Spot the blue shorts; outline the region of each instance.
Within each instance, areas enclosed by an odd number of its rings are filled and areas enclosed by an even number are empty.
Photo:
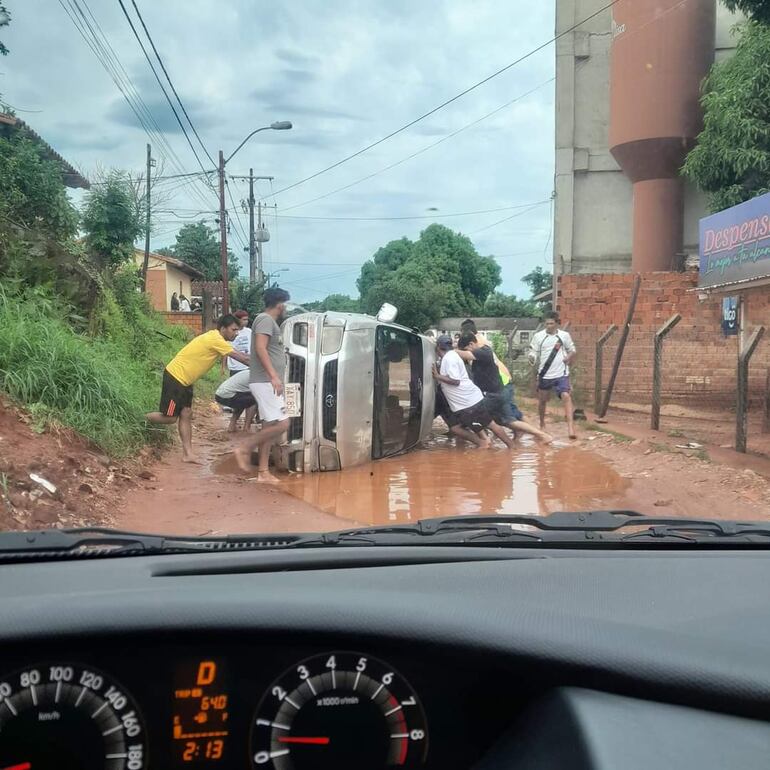
[[[560,398],[565,392],[566,394],[571,393],[571,386],[569,376],[560,377],[551,379],[540,379],[538,383],[538,390],[547,392],[549,391],[554,390]]]
[[[510,382],[503,387],[502,392],[509,407],[510,419],[506,421],[506,425],[511,421],[520,421],[524,419],[524,416],[515,403],[514,398],[514,387],[512,382]]]

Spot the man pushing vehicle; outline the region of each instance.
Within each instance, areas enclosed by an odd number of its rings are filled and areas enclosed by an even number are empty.
[[[159,411],[146,414],[147,421],[156,424],[172,424],[177,422],[182,446],[183,462],[197,462],[192,450],[192,407],[194,383],[207,373],[223,355],[249,365],[249,356],[235,350],[231,344],[242,327],[237,317],[227,314],[218,319],[217,328],[199,335],[181,349],[164,370]]]

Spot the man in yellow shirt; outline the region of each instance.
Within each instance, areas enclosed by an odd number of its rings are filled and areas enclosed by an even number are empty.
[[[233,349],[232,342],[241,328],[239,320],[232,315],[224,315],[218,320],[217,329],[206,332],[198,336],[180,350],[164,370],[159,412],[147,413],[146,420],[156,424],[171,424],[178,421],[178,429],[182,444],[183,462],[196,462],[192,450],[192,418],[193,384],[208,372],[221,357],[228,356],[247,365],[249,364],[249,356]]]

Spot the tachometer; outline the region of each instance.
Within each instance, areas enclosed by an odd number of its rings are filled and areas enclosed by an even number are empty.
[[[251,755],[255,768],[270,767],[276,770],[313,770],[318,769],[353,770],[395,767],[417,767],[425,761],[428,745],[427,726],[422,706],[408,682],[389,665],[372,657],[352,652],[337,652],[309,658],[292,667],[273,683],[261,701],[252,726]]]
[[[142,770],[147,767],[145,733],[139,711],[124,688],[97,670],[68,663],[46,663],[27,667],[0,680],[0,768],[20,770]]]

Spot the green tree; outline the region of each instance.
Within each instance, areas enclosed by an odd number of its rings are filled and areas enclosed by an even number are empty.
[[[541,266],[537,266],[529,273],[520,279],[530,287],[532,298],[552,287],[553,275],[549,272],[544,270]]]
[[[6,26],[10,23],[11,17],[5,6],[0,2],[0,28]],[[0,40],[0,55],[7,55],[8,51],[7,47]]]
[[[478,315],[483,308],[486,298],[501,281],[500,268],[493,258],[479,255],[468,237],[437,224],[432,224],[421,233],[419,239],[413,242],[405,238],[391,242],[377,251],[373,259],[363,265],[358,285],[361,296],[361,308],[368,313],[376,313],[383,302],[389,302],[399,307],[399,320],[407,325],[425,328],[438,318],[450,315]]]
[[[770,23],[770,0],[723,0],[726,7],[732,12],[741,11],[750,17],[765,23]]]
[[[196,223],[184,225],[176,235],[176,242],[174,246],[158,249],[158,253],[175,257],[194,267],[202,272],[206,280],[211,281],[221,280],[222,275],[219,239],[216,236],[216,231],[201,221]],[[236,281],[240,278],[240,265],[232,251],[228,249],[228,276],[229,282]]]
[[[742,33],[734,56],[713,66],[705,84],[701,101],[704,109],[704,128],[694,149],[689,153],[683,168],[684,175],[707,193],[712,211],[719,211],[770,191],[770,100],[766,97],[770,91],[770,26],[750,20],[741,26]]]
[[[507,317],[511,318],[532,317],[539,315],[540,311],[536,303],[529,300],[523,300],[518,298],[514,295],[509,295],[499,292],[493,292],[487,298],[484,304],[483,311],[483,315],[489,317]]]
[[[344,294],[331,294],[320,302],[320,311],[329,311],[349,313],[353,313],[360,312],[360,301]]]
[[[125,177],[117,172],[111,172],[101,184],[95,186],[88,194],[83,211],[82,226],[86,234],[85,240],[86,248],[92,260],[99,269],[108,270],[113,269],[127,262],[133,258],[134,243],[142,232],[142,212],[138,210]]]

